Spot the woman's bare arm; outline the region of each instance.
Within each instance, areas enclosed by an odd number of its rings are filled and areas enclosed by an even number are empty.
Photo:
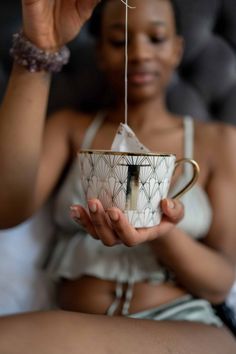
[[[49,74],[44,72],[30,73],[25,69],[15,64],[0,111],[0,160],[1,172],[0,195],[1,204],[0,209],[0,228],[9,227],[27,218],[45,199],[49,190],[49,185],[53,187],[52,179],[56,182],[55,170],[60,173],[64,165],[67,153],[66,148],[67,138],[64,133],[60,137],[62,142],[55,143],[54,149],[58,148],[55,163],[58,169],[55,169],[47,155],[48,147],[44,148],[44,128],[47,104],[51,78]],[[51,51],[56,50],[76,36],[84,23],[89,18],[98,0],[56,0],[52,1],[44,0],[22,0],[23,20],[23,31],[26,37],[39,47]],[[45,178],[44,183],[49,184],[42,191],[38,188],[44,184],[39,180],[45,177],[42,172],[51,170],[54,176],[48,183]],[[55,131],[46,140],[54,139]],[[60,123],[57,128],[60,130]]]
[[[0,160],[1,172],[0,195],[1,202],[0,211],[1,218],[0,223],[1,227],[9,227],[8,221],[14,214],[19,216],[19,221],[28,215],[32,206],[32,200],[35,193],[35,182],[37,178],[41,149],[48,95],[50,84],[50,75],[43,72],[33,74],[28,72],[23,68],[15,65],[8,85],[7,91],[0,110],[0,149],[1,153]]]

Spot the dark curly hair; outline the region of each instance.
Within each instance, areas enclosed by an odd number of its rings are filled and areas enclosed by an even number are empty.
[[[102,0],[97,6],[88,24],[88,28],[89,32],[94,38],[99,39],[101,35],[101,29],[102,17],[103,11],[105,7],[109,0]],[[181,35],[181,27],[179,9],[178,5],[176,1],[177,0],[167,0],[171,3],[174,13],[175,22],[176,28],[176,33]]]

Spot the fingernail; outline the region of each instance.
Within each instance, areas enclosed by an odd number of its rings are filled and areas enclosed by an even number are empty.
[[[113,221],[118,221],[119,217],[119,215],[116,211],[112,210],[107,210],[108,215],[112,222]]]
[[[174,200],[168,199],[167,200],[167,205],[169,209],[174,209],[175,205],[173,201]]]
[[[88,200],[88,204],[89,210],[93,213],[95,213],[97,211],[97,207],[96,203],[89,201]]]
[[[70,214],[73,219],[80,219],[80,214],[77,208],[72,206],[70,208]]]

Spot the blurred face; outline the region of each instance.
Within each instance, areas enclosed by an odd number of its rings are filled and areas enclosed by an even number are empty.
[[[135,6],[135,9],[129,9],[128,32],[128,89],[129,101],[137,101],[149,99],[165,94],[166,87],[168,84],[173,71],[179,63],[182,52],[182,40],[176,34],[174,15],[172,7],[168,0],[130,0],[128,5]],[[119,0],[110,0],[105,7],[102,20],[102,32],[100,46],[100,61],[102,69],[104,70],[116,93],[123,96],[124,92],[124,87],[125,63],[124,59],[125,51],[125,5]]]

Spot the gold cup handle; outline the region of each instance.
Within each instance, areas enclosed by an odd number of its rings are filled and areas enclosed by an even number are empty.
[[[190,163],[193,169],[193,176],[189,182],[177,193],[172,197],[174,199],[179,198],[192,188],[197,181],[199,176],[200,170],[198,163],[194,160],[187,158],[182,158],[184,159],[180,159],[175,162],[175,167],[174,172],[179,165],[183,163]]]

